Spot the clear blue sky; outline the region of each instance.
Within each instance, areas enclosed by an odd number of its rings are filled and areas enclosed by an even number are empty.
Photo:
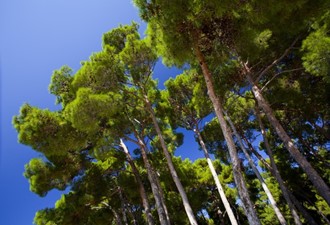
[[[52,71],[59,68],[63,65],[68,65],[77,71],[81,61],[86,60],[92,53],[101,49],[101,37],[103,33],[121,24],[128,24],[133,20],[141,24],[137,11],[129,0],[0,0],[0,72],[1,102],[0,115],[1,120],[0,189],[0,200],[1,204],[0,217],[0,224],[7,225],[24,225],[31,224],[36,211],[48,207],[53,207],[55,202],[59,197],[61,193],[54,191],[50,192],[46,197],[42,198],[29,191],[28,181],[23,177],[24,166],[32,158],[39,155],[28,147],[21,145],[17,143],[17,135],[11,124],[12,116],[18,114],[21,105],[26,102],[41,108],[56,109],[54,96],[48,94],[48,86]],[[194,145],[186,144],[176,152],[184,158],[188,157],[195,158],[201,155]],[[159,65],[155,72],[162,84],[167,77],[177,75],[178,70],[167,70]],[[141,29],[146,27],[142,24]]]

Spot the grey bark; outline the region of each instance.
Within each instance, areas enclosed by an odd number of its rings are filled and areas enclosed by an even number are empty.
[[[289,197],[289,201],[291,201],[291,203],[296,215],[294,219],[295,224],[301,224],[300,217],[299,219],[298,211],[300,212],[303,217],[307,220],[309,225],[318,225],[311,215],[310,215],[302,205],[288,189],[285,184],[281,176],[280,177],[276,177],[275,171],[269,163],[253,148],[249,142],[245,139],[249,146],[250,151],[261,161],[276,179],[278,182],[280,187],[283,195],[287,202],[287,197]],[[287,193],[288,196],[285,197],[284,193]],[[289,209],[291,210],[290,207],[289,205]],[[277,179],[280,178],[279,180]],[[281,182],[282,184],[279,183]]]
[[[197,136],[204,153],[205,157],[207,160],[208,165],[212,175],[215,182],[220,196],[226,210],[228,214],[228,216],[232,225],[236,225],[238,224],[234,214],[231,208],[222,186],[218,177],[218,175],[216,172],[209,154],[202,137],[198,128],[196,124],[196,129],[195,127],[194,131]]]
[[[260,128],[263,138],[265,145],[266,151],[269,157],[271,165],[272,170],[270,170],[270,171],[276,179],[279,185],[283,195],[285,199],[288,204],[290,211],[296,225],[300,225],[302,224],[298,215],[297,210],[292,201],[289,194],[289,191],[285,185],[283,180],[280,174],[274,159],[266,133],[265,128],[262,122],[259,111],[260,110],[256,109],[255,112]]]
[[[159,180],[158,177],[158,175],[155,170],[153,166],[151,165],[154,172],[153,175],[154,173],[156,183],[159,189],[160,194],[162,203],[166,216],[168,224],[169,225],[170,225],[170,219],[169,215],[165,201],[165,196]]]
[[[122,216],[123,221],[125,225],[128,225],[128,222],[126,210],[126,206],[125,201],[122,194],[122,190],[121,187],[118,187],[118,191],[121,202],[121,206]]]
[[[147,148],[144,142],[141,137],[137,134],[135,134],[137,139],[138,139],[138,143],[140,147],[142,158],[144,162],[146,168],[149,181],[151,185],[152,192],[154,196],[156,204],[156,208],[158,213],[159,219],[161,225],[169,225],[163,205],[160,194],[159,188],[155,180],[155,177],[150,163],[147,156]]]
[[[116,220],[116,224],[119,225],[123,225],[118,213],[113,209],[110,210],[113,212],[113,213]]]
[[[160,141],[161,146],[167,162],[172,178],[179,192],[187,215],[191,225],[196,225],[198,224],[191,207],[187,196],[182,184],[178,176],[173,163],[172,158],[168,150],[166,145],[160,128],[153,109],[151,104],[147,96],[145,94],[144,96],[144,100],[146,104],[148,110],[149,110],[152,121],[157,134]]]
[[[123,141],[124,140],[120,139],[120,145],[124,152],[126,156],[127,160],[131,167],[136,181],[139,187],[140,196],[141,198],[144,209],[146,216],[147,224],[149,225],[153,225],[155,224],[151,213],[150,206],[145,189],[138,170],[136,167],[134,162],[129,152],[127,147]]]
[[[237,186],[239,195],[242,202],[244,211],[251,225],[259,225],[261,224],[249,195],[246,183],[242,174],[236,148],[226,123],[223,113],[223,107],[215,93],[214,86],[212,80],[212,76],[206,63],[204,56],[200,50],[199,46],[197,44],[194,48],[196,56],[198,60],[202,70],[207,87],[209,96],[214,108],[214,110],[220,124],[221,129],[227,144],[231,160],[232,160],[233,174],[235,182]]]
[[[287,223],[283,215],[279,209],[275,200],[264,180],[260,173],[256,167],[252,159],[248,153],[239,134],[238,133],[232,121],[226,112],[225,113],[225,114],[230,125],[238,141],[239,145],[245,156],[248,160],[248,162],[254,172],[261,184],[263,189],[265,192],[269,200],[272,207],[273,208],[278,219],[282,225],[286,225]]]
[[[330,207],[330,189],[318,173],[300,152],[275,116],[269,104],[263,96],[258,86],[254,83],[250,74],[249,68],[245,64],[246,73],[248,81],[252,86],[252,91],[258,103],[259,107],[263,110],[267,117],[270,123],[273,127],[280,138],[283,142],[286,148],[292,156],[304,171],[307,175],[310,181],[311,181],[318,192],[325,200]]]

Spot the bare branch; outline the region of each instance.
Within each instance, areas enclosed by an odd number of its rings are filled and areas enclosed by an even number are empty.
[[[298,68],[289,70],[285,70],[275,74],[261,89],[261,92],[266,88],[268,84],[274,80],[278,75],[285,73],[287,73],[295,71],[303,70],[305,68],[300,67],[302,68]]]
[[[255,83],[258,83],[262,76],[266,73],[274,66],[286,56],[290,51],[299,39],[300,38],[300,34],[293,42],[284,52],[280,57],[275,60],[259,74],[258,78],[255,81]]]

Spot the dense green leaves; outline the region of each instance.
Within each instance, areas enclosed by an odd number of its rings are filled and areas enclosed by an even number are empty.
[[[65,113],[68,120],[72,122],[72,123],[75,128],[88,133],[94,133],[105,127],[110,126],[114,123],[113,119],[122,112],[123,106],[121,106],[121,95],[116,93],[110,92],[106,94],[93,94],[92,90],[88,88],[80,88],[77,93],[77,97],[65,108]]]
[[[330,36],[329,32],[330,26],[330,13],[328,12],[322,19],[320,22],[316,22],[313,26],[314,31],[309,34],[307,38],[303,41],[302,50],[306,52],[302,58],[303,62],[304,60],[303,64],[307,71],[314,75],[323,77],[329,84],[330,80],[330,48]]]
[[[25,103],[13,121],[20,143],[30,146],[40,153],[42,157],[32,159],[25,167],[24,175],[29,181],[31,191],[43,196],[53,189],[67,190],[53,207],[38,211],[34,222],[39,225],[64,224],[158,224],[157,217],[164,218],[168,215],[171,224],[186,224],[195,222],[182,214],[188,204],[198,224],[229,224],[228,212],[214,182],[214,176],[208,169],[209,161],[202,159],[192,161],[173,156],[177,148],[183,143],[198,141],[202,149],[205,141],[206,154],[212,153],[213,165],[235,216],[240,224],[248,224],[247,201],[242,199],[239,182],[246,182],[248,189],[246,193],[262,224],[278,224],[276,217],[259,182],[248,165],[245,156],[234,151],[237,139],[233,137],[229,129],[219,129],[219,122],[212,116],[222,110],[227,111],[250,152],[265,164],[259,165],[266,183],[289,224],[325,224],[329,219],[329,205],[320,195],[293,154],[289,154],[283,139],[273,134],[279,130],[266,119],[269,113],[264,107],[261,113],[261,119],[264,124],[269,146],[261,138],[259,123],[254,112],[256,108],[256,86],[268,101],[274,115],[305,160],[310,163],[327,185],[330,185],[329,120],[329,68],[330,63],[329,14],[329,4],[324,0],[312,1],[299,0],[291,1],[198,1],[135,0],[142,18],[148,22],[146,39],[140,39],[137,23],[122,25],[104,34],[101,51],[92,54],[75,73],[67,65],[53,72],[49,90],[63,107],[57,111],[43,110]],[[165,89],[160,91],[156,80],[151,77],[159,55],[167,65],[185,66],[183,73],[165,82]],[[269,168],[269,157],[273,157],[299,215],[295,221],[274,175],[274,168]],[[187,140],[177,127],[194,131],[196,140]],[[129,150],[124,150],[122,140],[135,146]],[[182,204],[183,192],[187,193],[187,200]],[[186,148],[193,155],[196,147]],[[154,221],[147,219],[147,210]],[[248,75],[251,83],[245,83]]]
[[[66,104],[72,100],[73,96],[72,90],[71,87],[72,79],[73,81],[72,72],[73,72],[71,68],[67,66],[63,66],[60,70],[55,70],[53,73],[49,87],[49,89],[50,93],[55,95],[57,98],[56,102],[57,104],[62,103],[64,107]]]
[[[70,122],[64,120],[61,114],[57,112],[52,112],[48,110],[42,110],[26,104],[22,106],[21,111],[19,116],[14,117],[13,122],[15,127],[19,133],[19,141],[24,144],[29,145],[34,148],[34,149],[43,153],[47,156],[52,155],[61,155],[65,154],[69,151],[74,151],[83,148],[86,144],[86,136],[84,133],[80,132],[73,128]]]

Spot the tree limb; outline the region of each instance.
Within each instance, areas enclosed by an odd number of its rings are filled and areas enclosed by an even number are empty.
[[[299,39],[300,38],[300,34],[293,42],[284,52],[280,57],[275,60],[260,73],[258,77],[255,81],[255,83],[258,83],[262,76],[266,73],[275,65],[285,57],[290,51]]]

